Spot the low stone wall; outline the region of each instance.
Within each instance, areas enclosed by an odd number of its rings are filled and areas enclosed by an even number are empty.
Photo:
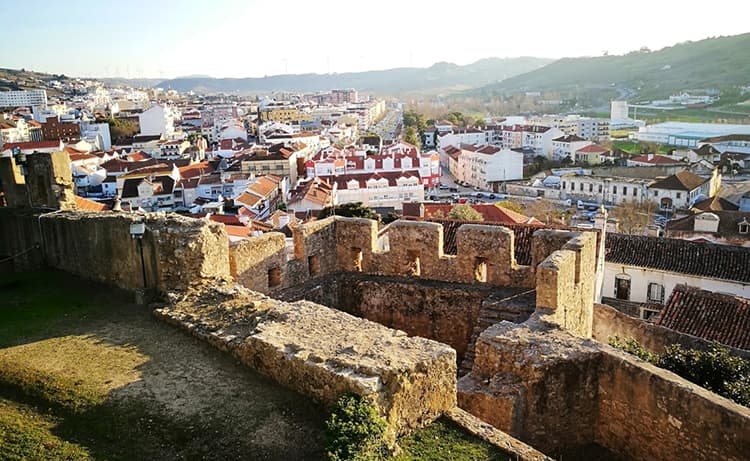
[[[458,387],[460,407],[548,454],[575,453],[576,448],[596,443],[626,459],[670,460],[675,459],[745,459],[750,450],[750,410],[692,384],[668,371],[657,368],[634,357],[594,341],[576,338],[544,321],[545,314],[538,312],[522,326],[504,322],[484,330],[477,343],[474,366],[471,372],[459,380]]]
[[[593,338],[605,344],[609,343],[609,339],[615,336],[634,339],[645,348],[655,353],[663,353],[666,347],[677,344],[685,348],[701,350],[708,350],[713,343],[709,341],[660,326],[629,316],[610,306],[596,303],[593,308]],[[732,355],[750,359],[750,351],[723,346],[728,348]]]
[[[284,303],[241,288],[222,288],[206,287],[200,290],[175,296],[179,301],[156,310],[156,316],[181,327],[221,349],[231,353],[246,365],[301,393],[324,403],[332,403],[345,393],[351,392],[370,397],[387,421],[391,438],[429,423],[446,411],[454,407],[456,402],[456,352],[448,346],[422,338],[408,337],[405,333],[310,302]]]
[[[84,277],[128,289],[144,287],[144,268],[146,275],[145,285],[163,291],[183,288],[202,279],[225,278],[230,276],[227,239],[223,225],[170,214],[153,214],[61,212],[40,214],[6,209],[0,216],[0,228],[3,232],[2,253],[14,254],[18,249],[40,247],[32,253],[34,257],[19,260],[27,266],[36,263],[59,269]],[[141,242],[130,237],[130,224],[143,221],[146,231]],[[141,243],[143,247],[143,263],[141,257]]]

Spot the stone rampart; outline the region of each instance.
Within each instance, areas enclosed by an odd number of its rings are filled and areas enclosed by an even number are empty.
[[[551,455],[557,455],[594,442],[627,459],[720,459],[741,460],[750,450],[750,410],[692,384],[672,373],[655,367],[598,342],[575,338],[543,320],[545,315],[539,312],[521,326],[505,322],[486,329],[477,341],[474,368],[458,382],[459,406],[471,413]]]
[[[40,214],[6,209],[0,217],[0,227],[8,237],[15,235],[16,239],[2,239],[0,254],[18,254],[18,249],[38,247],[34,261],[84,277],[128,289],[143,288],[145,270],[145,286],[162,291],[184,288],[198,280],[230,277],[227,237],[222,225],[171,214],[152,214],[64,212]],[[130,225],[137,222],[145,223],[145,234],[140,242],[130,236]],[[141,259],[141,243],[143,248],[143,259]]]
[[[179,297],[180,301],[155,311],[156,315],[187,330],[217,347],[231,353],[246,365],[272,378],[281,384],[326,404],[332,403],[345,393],[351,392],[371,398],[387,421],[391,438],[427,424],[456,405],[456,352],[448,346],[426,339],[408,336],[403,332],[307,301],[288,303],[277,301],[239,287],[219,289],[211,286]]]

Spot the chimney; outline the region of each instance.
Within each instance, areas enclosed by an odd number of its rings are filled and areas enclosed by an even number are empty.
[[[652,153],[648,153],[647,155],[647,159],[648,161],[652,161],[654,156],[654,154]]]
[[[701,213],[694,216],[694,231],[697,232],[715,233],[719,231],[718,230],[720,220],[719,216],[713,213]]]

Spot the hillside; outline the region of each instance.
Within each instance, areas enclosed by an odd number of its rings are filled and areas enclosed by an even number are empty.
[[[55,90],[47,87],[46,83],[52,80],[64,80],[69,78],[63,75],[56,75],[22,69],[12,69],[0,68],[0,91],[8,91],[27,90],[43,88],[47,90],[49,96],[55,96],[60,94]]]
[[[205,93],[252,93],[278,91],[321,91],[333,88],[349,88],[383,94],[396,94],[415,91],[420,92],[439,91],[449,89],[465,89],[484,85],[539,68],[549,63],[550,59],[527,57],[517,58],[494,58],[484,59],[468,65],[462,66],[450,63],[437,63],[428,68],[399,68],[386,70],[335,74],[298,74],[270,76],[261,78],[180,78],[163,81],[156,86],[184,91],[193,91]]]
[[[683,43],[651,52],[632,52],[625,55],[561,59],[541,68],[509,78],[499,83],[486,86],[475,91],[479,93],[525,90],[565,90],[577,88],[600,88],[614,85],[635,90],[640,98],[665,97],[675,91],[698,88],[720,88],[728,86],[750,84],[750,33],[740,35],[706,39],[700,41]]]

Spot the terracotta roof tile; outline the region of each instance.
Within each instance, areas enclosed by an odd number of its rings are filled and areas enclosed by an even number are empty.
[[[683,170],[661,180],[656,181],[649,186],[650,189],[664,189],[671,190],[692,191],[708,181],[708,180],[688,171]]]
[[[721,294],[690,287],[686,285],[677,285],[673,291],[666,306],[662,310],[655,324],[677,331],[699,337],[711,341],[715,341],[736,348],[750,350],[750,303],[747,299],[731,295]]]

